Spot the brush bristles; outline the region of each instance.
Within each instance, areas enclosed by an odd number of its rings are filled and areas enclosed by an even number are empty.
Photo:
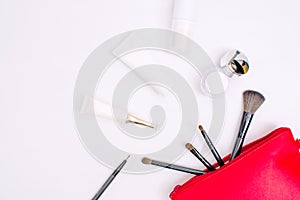
[[[204,127],[203,129],[202,125],[199,125],[198,127],[202,133],[203,130],[204,132]]]
[[[254,114],[257,110],[263,103],[265,101],[265,97],[261,94],[258,92],[250,90],[248,90],[243,93],[244,109],[244,111],[249,113]]]
[[[146,157],[145,156],[142,160],[142,163],[145,164],[151,164],[152,160]]]
[[[185,145],[187,149],[191,151],[192,150],[194,149],[193,145],[189,143],[188,143]]]

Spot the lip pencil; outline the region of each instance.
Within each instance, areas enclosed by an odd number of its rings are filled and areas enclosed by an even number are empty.
[[[192,144],[188,143],[187,142],[186,147],[196,158],[198,158],[209,171],[214,171],[215,169],[200,153]]]
[[[142,160],[142,163],[145,164],[149,164],[161,167],[170,169],[179,171],[193,174],[198,175],[202,175],[207,173],[204,171],[199,170],[185,167],[176,165],[163,162],[159,161],[153,160],[149,158],[144,157]]]
[[[109,177],[98,191],[94,196],[92,199],[93,200],[98,200],[99,198],[102,194],[108,187],[118,174],[122,169],[126,163],[128,159],[131,156],[129,155],[114,171]]]
[[[213,155],[218,163],[220,167],[224,165],[224,162],[216,149],[209,137],[207,133],[201,125],[199,125],[199,128],[201,132],[204,139]]]

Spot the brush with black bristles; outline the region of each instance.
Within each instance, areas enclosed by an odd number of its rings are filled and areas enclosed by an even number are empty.
[[[149,158],[144,157],[142,160],[142,163],[150,165],[149,164],[161,167],[175,170],[192,174],[198,175],[202,175],[206,173],[207,172],[203,171],[186,167],[181,166],[167,163],[159,161],[153,160]]]
[[[244,111],[237,139],[236,140],[230,159],[231,160],[238,156],[241,152],[241,151],[245,137],[249,128],[251,121],[255,113],[265,100],[264,96],[258,92],[250,90],[248,90],[243,93],[243,95]]]

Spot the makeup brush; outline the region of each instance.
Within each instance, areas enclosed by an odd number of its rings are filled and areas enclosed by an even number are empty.
[[[205,159],[193,145],[189,143],[188,143],[185,145],[188,150],[197,158],[206,166],[209,171],[213,171],[216,169]]]
[[[86,96],[85,96],[82,103],[80,113],[83,114],[94,114],[95,112],[96,117],[99,117],[112,120],[113,118],[112,110],[112,106],[102,101],[93,99],[92,97]],[[128,113],[126,118],[124,119],[117,118],[116,120],[122,122],[135,124],[151,128],[155,128],[155,126],[151,123],[140,118],[130,113]],[[115,109],[119,109],[121,108],[117,108]]]
[[[221,157],[213,144],[208,135],[204,129],[200,124],[199,127],[199,128],[201,132],[204,139],[213,155],[217,161],[220,167],[224,165],[224,163]]]
[[[114,179],[118,174],[124,166],[125,165],[127,161],[130,156],[130,154],[114,171],[109,177],[98,191],[94,196],[92,199],[93,200],[97,200],[107,188]]]
[[[155,128],[155,126],[151,123],[144,120],[133,115],[129,113],[127,116],[127,117],[125,122],[127,123],[131,123],[144,126],[151,128]]]
[[[142,163],[145,164],[149,165],[149,164],[161,167],[175,170],[192,174],[199,175],[205,174],[207,172],[199,170],[185,167],[172,164],[167,163],[154,160],[145,157],[142,159]]]
[[[250,90],[248,90],[243,93],[243,99],[244,109],[243,116],[241,122],[239,131],[238,136],[235,143],[230,159],[231,160],[238,156],[241,152],[244,140],[248,130],[254,114],[263,103],[265,101],[265,97],[261,94],[258,92]]]

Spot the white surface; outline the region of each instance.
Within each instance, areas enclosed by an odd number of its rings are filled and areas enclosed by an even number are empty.
[[[170,25],[172,0],[141,0],[63,1],[8,1],[0,0],[0,23],[1,27],[0,42],[0,65],[2,70],[0,84],[2,95],[1,101],[0,178],[0,200],[34,199],[90,199],[112,171],[96,162],[83,148],[75,131],[72,113],[72,94],[76,77],[81,65],[92,50],[104,41],[121,32],[144,27],[156,27],[165,28]],[[229,153],[232,148],[241,113],[241,93],[246,89],[255,89],[263,93],[267,100],[255,117],[246,142],[252,141],[277,127],[284,126],[291,127],[296,137],[300,137],[299,112],[300,96],[298,86],[300,82],[298,77],[300,72],[298,63],[300,40],[300,24],[299,1],[295,0],[237,1],[238,0],[222,1],[213,0],[209,1],[201,1],[194,11],[197,15],[193,39],[202,46],[216,63],[226,50],[236,48],[246,53],[250,61],[250,69],[248,74],[242,78],[231,81],[227,92],[227,109],[226,124],[217,146],[222,155]],[[163,170],[156,173],[142,175],[120,174],[101,198],[106,200],[121,199],[167,199],[174,186],[183,183],[192,176],[174,171]],[[190,166],[197,166],[198,162],[187,153],[178,163]]]

